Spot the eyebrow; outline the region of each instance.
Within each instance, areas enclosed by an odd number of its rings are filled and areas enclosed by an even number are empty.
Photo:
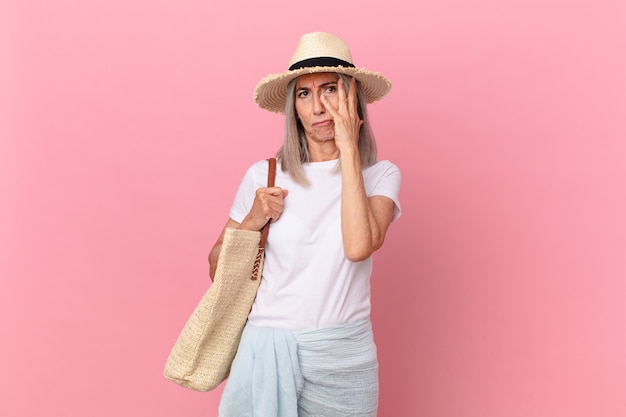
[[[319,85],[319,88],[324,88],[328,86],[333,84],[337,84],[339,82],[336,80],[334,81],[330,81],[323,83]],[[296,90],[297,91],[305,90],[310,92],[311,88],[304,86],[300,87],[297,87]]]

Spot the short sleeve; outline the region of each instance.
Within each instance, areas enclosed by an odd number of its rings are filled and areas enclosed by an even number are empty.
[[[401,207],[399,199],[399,195],[401,182],[401,173],[398,167],[391,162],[386,160],[378,162],[374,165],[365,169],[363,173],[365,182],[366,192],[368,197],[377,196],[384,196],[392,200],[395,204],[393,220],[394,221],[401,216]]]
[[[266,186],[267,169],[267,161],[263,160],[254,164],[246,171],[238,188],[229,214],[230,218],[240,224],[248,214],[254,201],[255,195],[257,189]],[[258,181],[261,177],[264,181]]]

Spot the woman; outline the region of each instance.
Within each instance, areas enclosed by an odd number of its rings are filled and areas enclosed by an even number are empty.
[[[220,403],[220,417],[265,416],[376,416],[378,402],[378,366],[370,319],[370,280],[373,252],[382,246],[388,227],[401,213],[398,198],[400,175],[398,168],[388,161],[376,162],[376,146],[368,120],[366,105],[386,95],[392,85],[382,75],[354,67],[349,47],[334,35],[318,32],[301,36],[287,72],[267,76],[256,86],[255,99],[260,108],[285,113],[286,126],[284,144],[277,154],[278,166],[275,187],[266,188],[267,161],[259,161],[248,169],[238,190],[225,227],[259,231],[267,222],[273,223],[266,246],[262,280]],[[223,237],[223,232],[209,255],[211,278],[215,271]]]

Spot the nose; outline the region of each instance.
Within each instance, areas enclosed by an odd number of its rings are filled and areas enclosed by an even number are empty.
[[[325,108],[322,102],[321,98],[321,94],[317,95],[313,94],[314,99],[313,104],[313,111],[315,115],[319,115],[324,113],[325,112]]]

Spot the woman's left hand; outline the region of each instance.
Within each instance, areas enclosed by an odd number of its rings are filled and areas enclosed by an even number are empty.
[[[338,108],[333,106],[328,98],[322,95],[322,102],[327,110],[333,118],[335,131],[335,142],[340,152],[351,149],[356,151],[358,143],[360,127],[363,123],[358,114],[358,108],[356,79],[351,77],[349,90],[346,95],[343,79],[339,78],[337,83],[338,95]]]

